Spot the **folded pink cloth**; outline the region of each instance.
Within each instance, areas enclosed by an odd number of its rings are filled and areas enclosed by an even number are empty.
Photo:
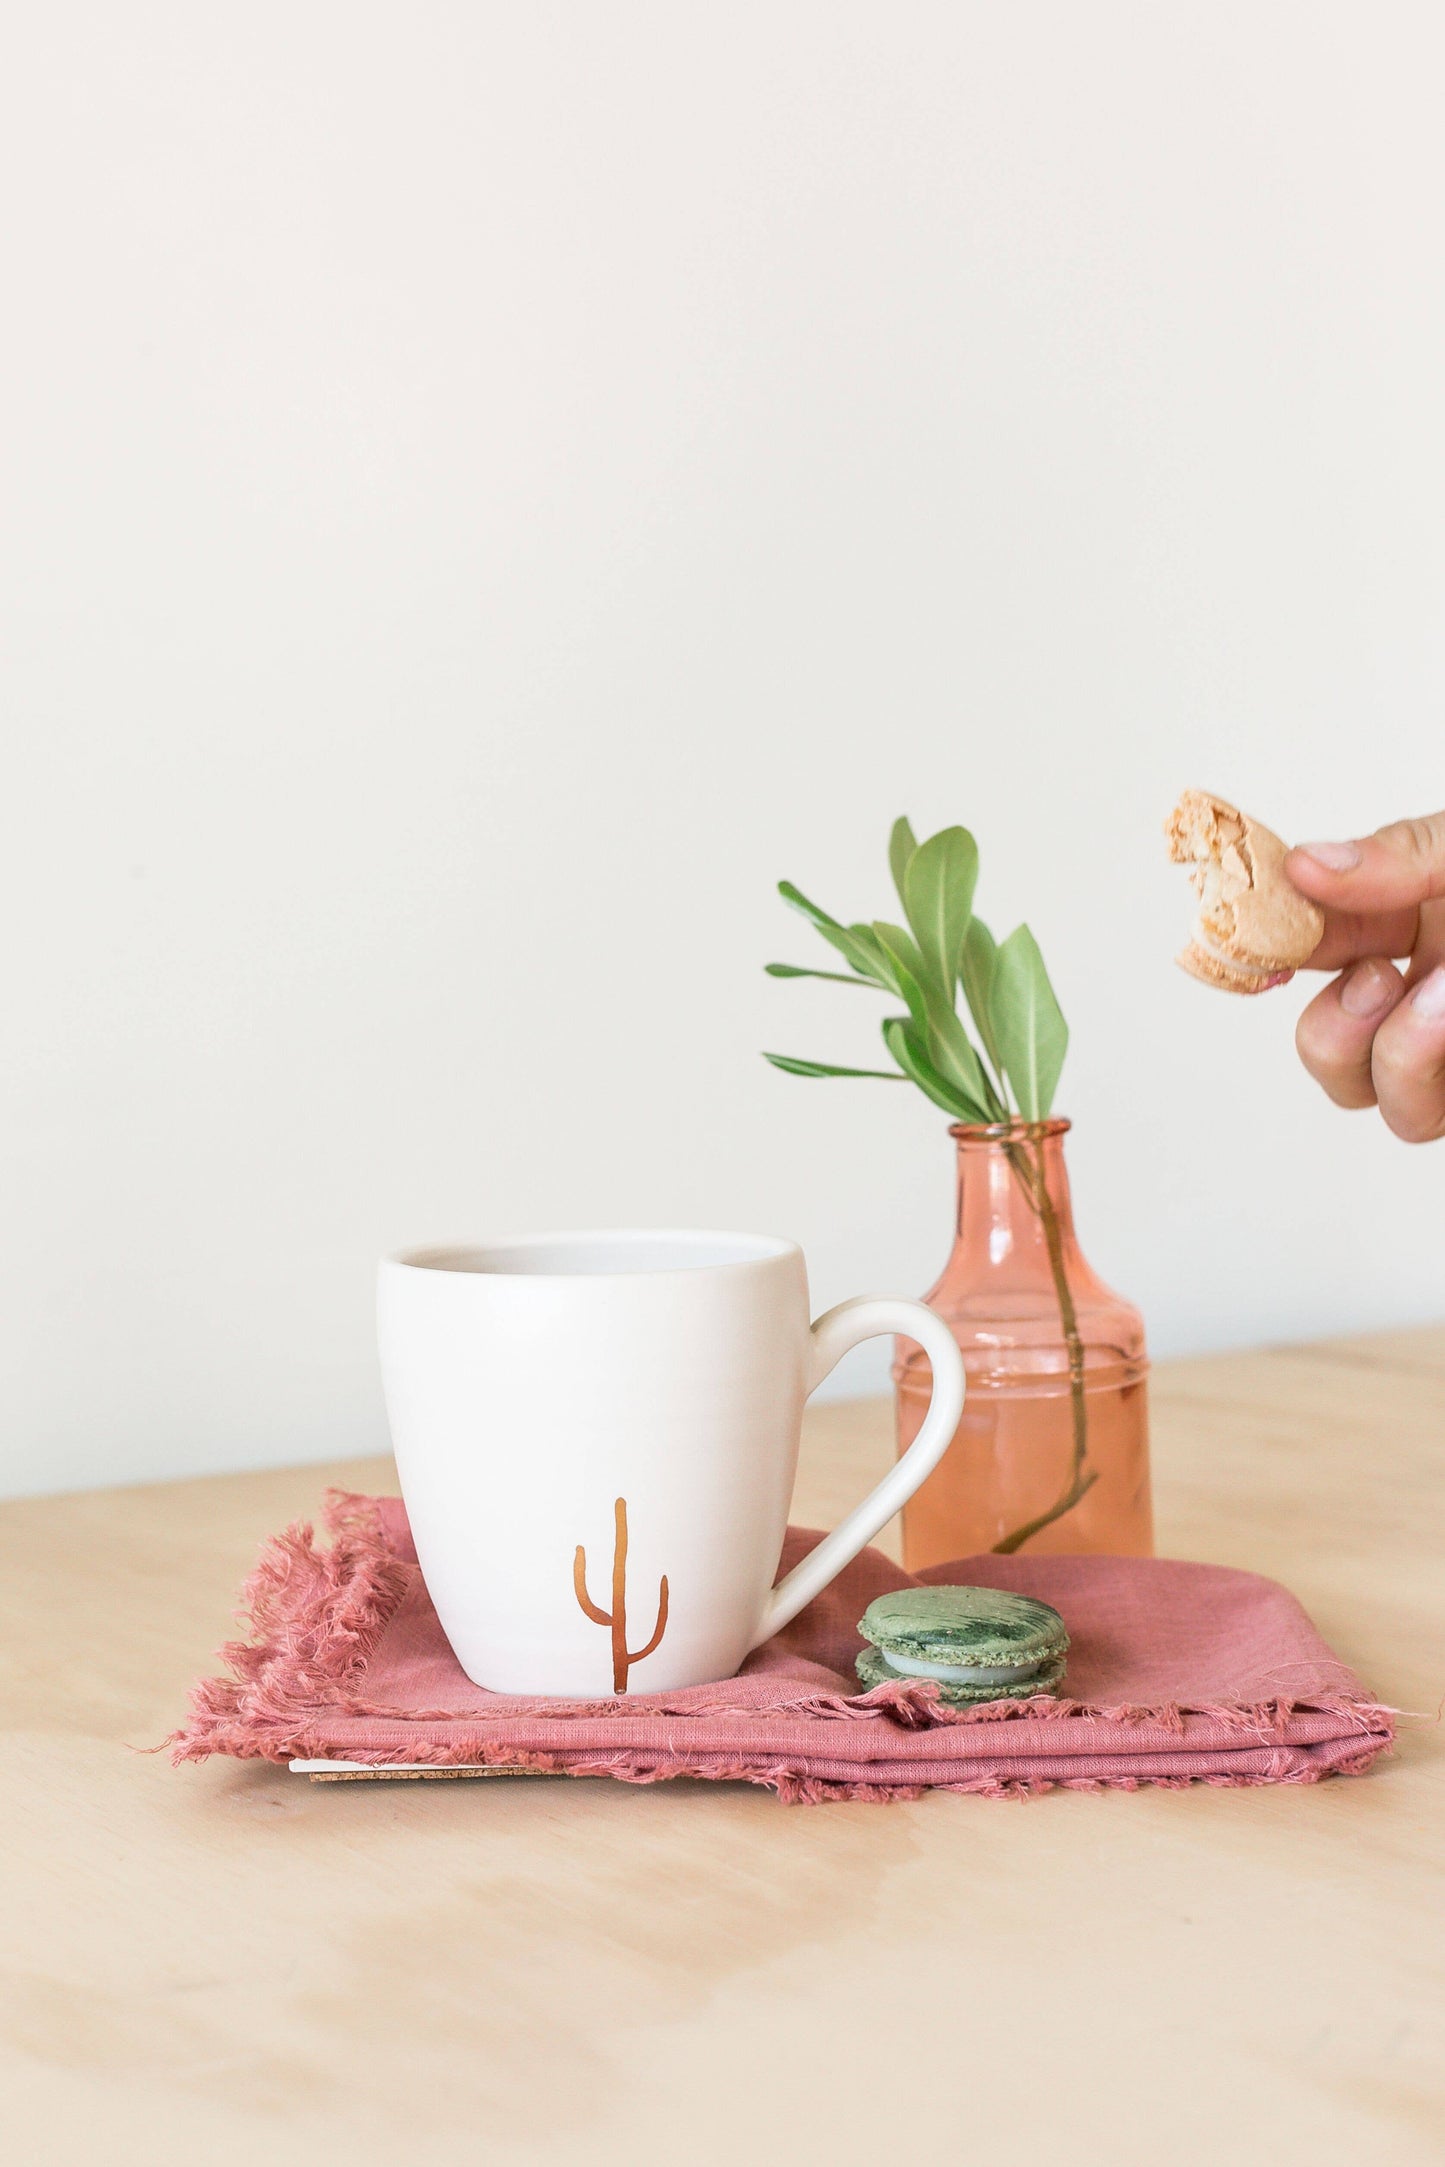
[[[1181,1561],[1089,1556],[980,1556],[929,1570],[922,1581],[991,1585],[1039,1597],[1060,1609],[1072,1637],[1066,1695],[951,1707],[923,1680],[856,1690],[857,1620],[873,1597],[914,1580],[876,1550],[867,1550],[785,1630],[750,1656],[736,1678],[653,1697],[640,1693],[584,1703],[508,1696],[474,1686],[458,1665],[427,1596],[401,1500],[330,1493],[328,1551],[300,1524],[270,1543],[244,1594],[255,1638],[221,1651],[233,1674],[195,1688],[192,1721],[171,1740],[177,1762],[219,1754],[448,1767],[495,1766],[650,1782],[678,1776],[753,1781],[792,1801],[913,1798],[929,1787],[1004,1796],[1067,1787],[1308,1782],[1331,1773],[1361,1774],[1392,1741],[1393,1719],[1325,1645],[1294,1598],[1278,1584],[1242,1571]],[[814,1531],[790,1528],[780,1565],[786,1571],[820,1538]]]

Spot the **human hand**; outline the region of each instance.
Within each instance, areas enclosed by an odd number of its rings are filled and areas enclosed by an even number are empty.
[[[1445,812],[1392,824],[1356,841],[1305,844],[1288,852],[1284,867],[1294,886],[1325,909],[1325,932],[1307,967],[1341,973],[1302,1011],[1295,1039],[1302,1063],[1335,1103],[1352,1109],[1377,1105],[1390,1130],[1407,1142],[1424,1142],[1445,1135]]]

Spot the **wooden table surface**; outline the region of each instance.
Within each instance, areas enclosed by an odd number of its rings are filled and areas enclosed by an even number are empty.
[[[1445,2158],[1445,1767],[1439,1709],[1445,1690],[1445,1328],[1169,1364],[1155,1373],[1155,1462],[1161,1551],[1261,1570],[1289,1583],[1340,1652],[1388,1702],[1422,1714],[1372,1776],[1302,1787],[1051,1795],[1019,1804],[937,1794],[910,1804],[787,1808],[748,1786],[553,1780],[319,1786],[257,1762],[174,1769],[137,1751],[172,1729],[230,1623],[232,1596],[267,1533],[314,1508],[325,1483],[391,1487],[388,1463],[368,1461],[15,1503],[0,1510],[4,1734],[0,1784],[0,2151],[16,2167],[245,2162],[355,2146],[369,2158],[431,2163],[956,2161],[1438,2163]],[[811,1414],[794,1516],[834,1519],[888,1458],[887,1407],[862,1401]]]

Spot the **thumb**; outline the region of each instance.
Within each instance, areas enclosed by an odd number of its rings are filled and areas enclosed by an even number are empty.
[[[1364,838],[1347,842],[1318,842],[1299,845],[1287,854],[1284,867],[1292,884],[1311,899],[1333,910],[1370,913],[1409,908],[1445,895],[1445,811],[1395,822]]]

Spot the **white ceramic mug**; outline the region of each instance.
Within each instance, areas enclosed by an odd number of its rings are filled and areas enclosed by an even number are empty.
[[[427,1589],[461,1666],[477,1684],[508,1693],[592,1698],[630,1690],[654,1693],[732,1676],[748,1652],[785,1625],[878,1531],[935,1467],[957,1427],[966,1388],[961,1356],[948,1326],[919,1302],[870,1296],[844,1301],[810,1325],[805,1259],[792,1241],[730,1234],[625,1232],[535,1237],[483,1247],[414,1251],[381,1263],[378,1302],[381,1367],[401,1484]],[[904,1334],[927,1348],[933,1368],[933,1401],[915,1441],[870,1495],[776,1587],[772,1585],[791,1501],[804,1401],[850,1347],[875,1334]]]

